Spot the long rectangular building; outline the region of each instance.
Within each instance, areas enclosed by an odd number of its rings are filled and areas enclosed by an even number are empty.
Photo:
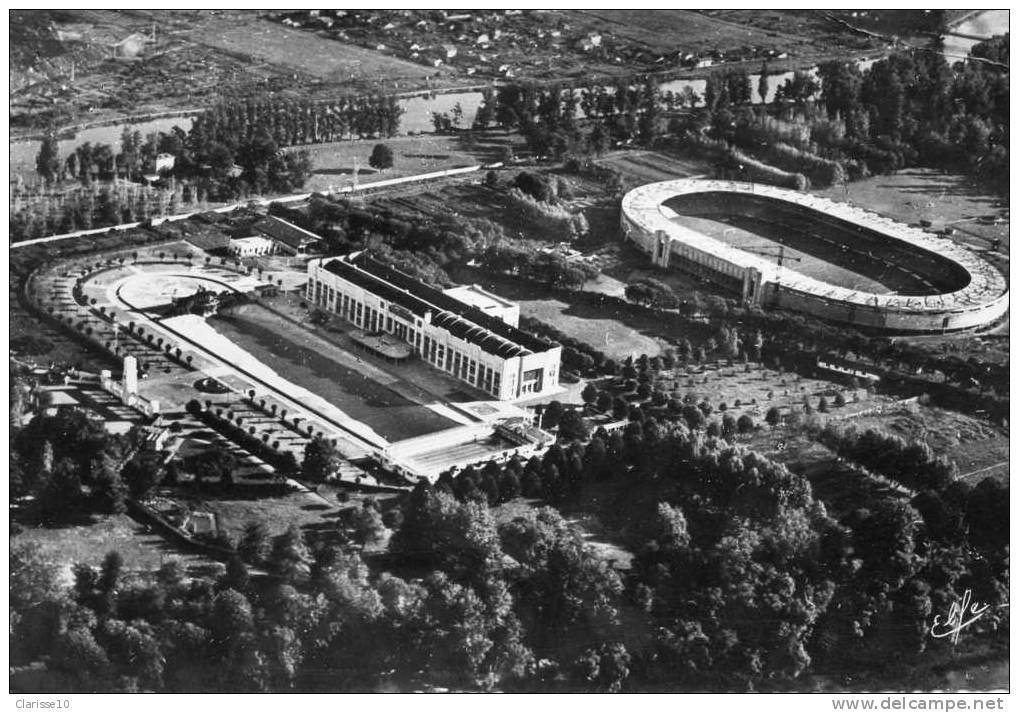
[[[366,332],[390,334],[407,343],[415,354],[432,365],[500,400],[526,399],[558,392],[561,347],[524,332],[517,327],[519,312],[515,305],[475,286],[442,291],[431,287],[361,252],[346,256],[312,260],[308,266],[307,298],[322,309],[337,314]]]

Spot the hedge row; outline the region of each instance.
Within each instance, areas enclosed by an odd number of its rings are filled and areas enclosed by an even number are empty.
[[[234,443],[270,464],[276,469],[278,474],[283,477],[296,474],[299,469],[299,465],[291,451],[275,450],[270,445],[229,420],[217,415],[209,409],[203,408],[198,402],[193,400],[187,404],[187,411]]]
[[[801,173],[806,176],[812,186],[827,186],[843,183],[847,180],[848,174],[846,169],[840,162],[823,158],[817,155],[784,143],[770,144],[757,153],[761,158],[782,169],[793,172]]]
[[[723,178],[752,181],[799,190],[805,190],[810,186],[805,175],[798,173],[790,173],[757,160],[733,147],[721,140],[714,140],[689,132],[681,138],[665,139],[659,144],[663,148],[670,149],[691,157],[709,161],[719,167],[719,172]]]

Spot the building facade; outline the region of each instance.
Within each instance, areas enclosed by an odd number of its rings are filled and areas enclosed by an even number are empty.
[[[230,239],[227,249],[228,253],[233,257],[238,258],[273,255],[276,251],[274,241],[267,238],[257,237],[246,237]]]
[[[366,332],[391,334],[410,345],[415,354],[430,364],[500,400],[529,399],[558,392],[561,348],[518,329],[515,323],[520,311],[509,308],[494,310],[502,319],[477,306],[482,299],[494,304],[507,302],[473,286],[467,291],[456,288],[444,292],[431,287],[362,253],[347,256],[312,260],[308,266],[307,299],[323,309],[338,315]],[[470,302],[457,296],[469,296]]]

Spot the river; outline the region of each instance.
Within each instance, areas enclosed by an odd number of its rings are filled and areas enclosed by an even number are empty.
[[[470,91],[431,95],[420,95],[401,99],[400,103],[404,110],[400,126],[400,134],[426,133],[433,131],[432,114],[450,112],[458,102],[468,120],[472,119],[482,102],[481,91]],[[976,13],[954,28],[956,32],[984,37],[1009,32],[1009,10],[990,10]],[[85,142],[109,144],[118,148],[124,124],[81,129],[73,137],[59,140],[59,153],[63,158]],[[30,180],[35,178],[35,161],[41,143],[36,139],[10,142],[10,167],[12,176],[20,175]],[[188,130],[193,122],[192,117],[176,117],[132,123],[131,127],[145,135],[153,132],[168,131],[175,125]],[[945,54],[951,61],[968,54],[976,40],[949,35],[945,40]],[[705,79],[678,79],[661,83],[660,90],[678,93],[688,86],[702,98],[706,87]],[[769,75],[767,102],[772,102],[778,87],[794,75],[791,71],[779,74]],[[759,74],[751,74],[752,103],[761,103],[757,90]],[[860,70],[866,70],[876,59],[860,61]],[[815,67],[808,72],[816,73]]]

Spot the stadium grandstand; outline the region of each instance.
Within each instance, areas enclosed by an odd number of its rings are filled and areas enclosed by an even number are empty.
[[[745,303],[780,307],[858,326],[905,332],[951,331],[984,325],[1000,318],[1008,309],[1008,281],[999,270],[972,251],[956,243],[847,204],[769,186],[713,180],[685,179],[648,184],[635,189],[622,198],[621,227],[625,237],[650,254],[655,265],[683,270],[740,295]]]

